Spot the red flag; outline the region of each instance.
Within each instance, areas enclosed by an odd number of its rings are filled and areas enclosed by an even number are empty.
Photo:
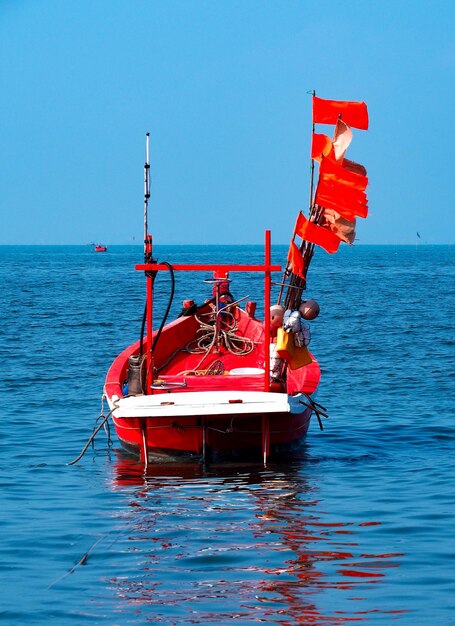
[[[340,117],[346,124],[359,129],[368,130],[368,113],[366,104],[363,102],[354,102],[344,101],[326,100],[313,96],[313,123],[335,124]]]
[[[315,198],[315,203],[323,207],[335,210],[348,220],[353,220],[357,216],[364,218],[366,218],[368,214],[368,206],[360,202],[341,201],[337,199],[335,201],[330,195],[326,196],[317,192]]]
[[[350,221],[355,220],[356,216],[350,211],[344,207],[339,205],[335,202],[334,202],[327,198],[319,198],[317,204],[321,207],[325,209],[330,209],[335,211],[340,214],[346,219]]]
[[[302,213],[299,213],[296,224],[295,233],[296,234],[303,239],[309,242],[320,246],[325,249],[328,253],[335,253],[338,249],[341,239],[334,233],[331,230],[308,221]]]
[[[340,182],[336,181],[327,180],[323,177],[319,180],[317,192],[322,195],[331,197],[334,201],[338,201],[342,203],[359,202],[363,204],[367,204],[367,197],[365,192],[346,185]]]
[[[291,265],[291,269],[293,274],[300,276],[301,278],[305,278],[304,275],[304,262],[303,257],[301,252],[293,240],[291,242],[290,248],[288,254],[288,261]]]
[[[323,134],[313,133],[312,138],[311,154],[311,158],[320,161],[323,155],[325,157],[329,155],[332,149],[332,142],[328,136]]]
[[[322,179],[329,181],[336,181],[354,189],[365,190],[368,184],[368,178],[363,175],[355,173],[346,169],[344,165],[347,160],[345,158],[342,165],[338,164],[327,158],[322,158],[319,172]]]

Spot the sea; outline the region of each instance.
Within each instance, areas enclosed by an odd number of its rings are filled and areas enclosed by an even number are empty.
[[[314,416],[305,440],[298,451],[263,466],[260,456],[243,465],[150,465],[147,469],[123,453],[113,429],[102,429],[77,464],[69,465],[80,454],[100,420],[104,377],[115,356],[139,337],[144,306],[144,275],[134,267],[144,259],[141,246],[109,246],[107,253],[95,253],[90,246],[0,246],[1,321],[0,348],[2,378],[0,436],[0,623],[15,625],[260,624],[347,624],[455,625],[455,501],[454,478],[455,434],[455,247],[420,245],[410,246],[345,246],[334,256],[317,249],[309,269],[306,297],[318,300],[322,312],[311,324],[311,348],[323,370],[317,401],[327,409],[322,432]],[[263,246],[162,246],[154,248],[158,260],[173,263],[262,263]],[[184,298],[201,302],[211,295],[210,274],[181,272],[176,275],[176,287],[169,320],[180,312]],[[231,273],[234,298],[254,300],[263,312],[263,277],[259,274]],[[169,300],[170,278],[163,270],[156,279],[155,322],[158,326]],[[273,262],[285,264],[286,246],[273,246]],[[272,302],[280,288],[274,284]]]

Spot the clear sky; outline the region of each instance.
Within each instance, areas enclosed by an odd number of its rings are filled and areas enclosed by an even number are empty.
[[[288,243],[299,208],[307,210],[310,173],[311,99],[307,92],[314,89],[321,98],[365,101],[369,107],[370,131],[356,131],[347,156],[368,167],[370,217],[357,223],[358,243],[415,243],[417,230],[423,243],[454,243],[455,213],[453,196],[455,75],[455,3],[451,0],[275,0],[0,0],[0,125],[0,244],[82,244],[93,241],[109,244],[141,243],[143,232],[143,173],[145,132],[151,132],[151,186],[150,228],[156,243],[262,243],[264,230],[270,227],[274,243]],[[319,131],[331,133],[330,127],[319,126]]]

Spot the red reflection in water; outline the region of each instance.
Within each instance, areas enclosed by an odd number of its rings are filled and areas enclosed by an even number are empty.
[[[226,572],[245,572],[244,580],[221,580],[222,566],[215,560],[219,579],[209,585],[203,581],[207,577],[198,559],[206,558],[209,566],[213,557],[234,559],[235,554],[251,564],[251,559],[244,544],[237,542],[235,532],[225,538],[226,526],[223,522],[223,507],[220,508],[220,526],[211,522],[209,530],[217,540],[214,547],[193,547],[194,554],[189,553],[188,543],[190,528],[178,529],[184,534],[174,541],[162,537],[163,526],[158,524],[159,516],[175,513],[167,502],[167,512],[159,511],[159,497],[168,498],[168,482],[204,478],[204,470],[197,466],[149,466],[147,476],[139,463],[120,457],[115,466],[115,489],[138,487],[132,494],[131,511],[138,516],[128,519],[128,530],[133,548],[142,554],[141,572],[135,580],[117,577],[110,580],[120,597],[129,603],[153,605],[174,605],[181,609],[190,603],[194,606],[213,598],[233,599],[239,603],[239,618],[254,621],[277,621],[284,626],[294,624],[340,624],[353,621],[364,621],[369,613],[398,614],[405,610],[385,611],[379,608],[357,611],[354,603],[365,602],[367,598],[358,596],[347,597],[345,592],[355,590],[365,591],[372,585],[381,584],[386,574],[384,570],[400,566],[394,559],[404,553],[368,554],[359,549],[360,534],[357,528],[381,525],[377,520],[359,523],[325,521],[313,492],[297,473],[280,468],[275,473],[252,470],[250,477],[243,470],[241,482],[235,468],[225,474],[216,474],[218,480],[209,490],[202,489],[203,496],[188,492],[186,500],[200,506],[198,514],[207,510],[214,511],[219,504],[217,497],[223,490],[238,491],[249,496],[249,500],[256,509],[255,517],[246,528],[240,524],[237,532],[242,536],[249,530],[258,544],[247,547],[257,551],[257,565],[244,567],[236,561],[225,566]],[[352,611],[325,611],[317,605],[324,602],[323,592],[327,590],[336,590],[353,603]],[[155,579],[170,565],[182,579],[178,587],[169,591],[163,581]],[[233,615],[207,612],[200,608],[195,623],[214,620],[218,623],[231,620]],[[359,541],[340,541],[343,535],[349,535]],[[195,571],[203,571],[199,583],[195,577]],[[280,561],[279,566],[269,566],[270,560]],[[190,575],[185,581],[185,572]]]
[[[384,574],[376,572],[372,572],[370,571],[368,572],[356,570],[340,569],[341,570],[337,570],[337,572],[345,576],[354,577],[371,578],[369,577],[380,577],[384,576]]]

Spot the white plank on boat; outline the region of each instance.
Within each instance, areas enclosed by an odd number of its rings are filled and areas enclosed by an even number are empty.
[[[287,413],[291,412],[288,395],[279,393],[274,394],[263,392],[211,391],[205,392],[192,392],[148,395],[122,398],[116,402],[118,407],[113,414],[115,418],[147,417],[177,417],[201,415],[211,415],[273,413]]]

